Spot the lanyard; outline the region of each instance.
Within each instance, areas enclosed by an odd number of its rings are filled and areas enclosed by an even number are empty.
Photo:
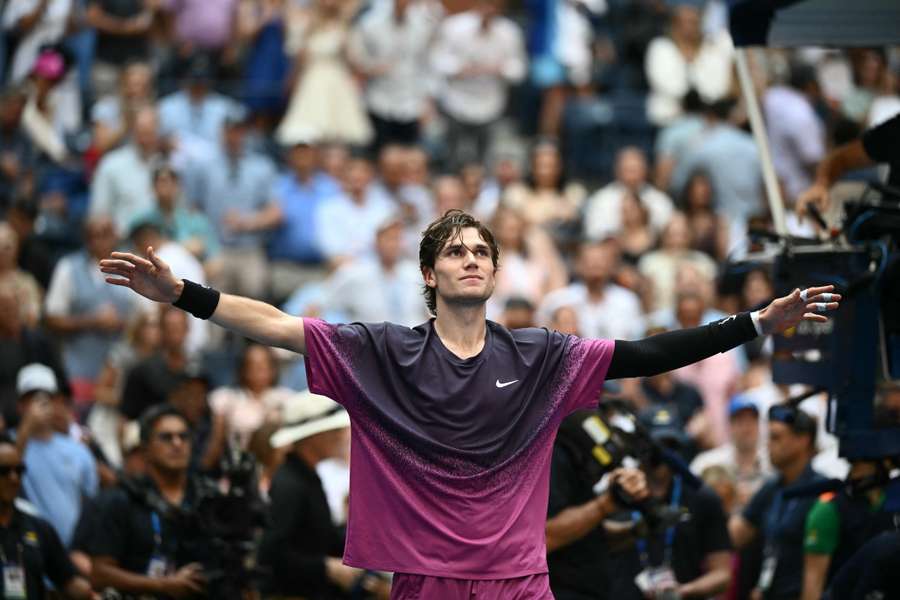
[[[162,551],[161,523],[158,513],[154,512],[151,513],[151,521],[154,535],[155,551]]]
[[[663,565],[667,567],[671,565],[673,553],[673,549],[676,530],[676,524],[672,524],[666,530],[664,540],[664,552]],[[636,544],[643,570],[649,568],[649,554],[647,538],[645,536],[637,537]],[[673,479],[673,489],[670,504],[670,508],[674,510],[678,508],[680,503],[682,488],[682,481],[681,476],[676,475]],[[635,510],[632,514],[636,522],[643,519],[642,515]]]

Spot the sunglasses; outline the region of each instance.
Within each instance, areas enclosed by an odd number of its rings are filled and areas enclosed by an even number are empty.
[[[162,432],[156,434],[155,437],[156,439],[165,443],[173,443],[177,439],[183,443],[189,442],[190,438],[190,434],[187,432]]]
[[[19,464],[17,465],[0,465],[0,477],[7,477],[14,472],[21,478],[26,471],[26,466],[23,464]]]

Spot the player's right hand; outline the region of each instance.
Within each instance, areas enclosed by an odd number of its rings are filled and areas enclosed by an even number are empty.
[[[112,277],[106,277],[106,281],[111,284],[128,287],[144,297],[159,302],[173,303],[179,298],[183,289],[183,281],[175,277],[166,263],[156,255],[153,247],[147,247],[147,259],[130,253],[114,252],[108,258],[100,261],[100,271]]]

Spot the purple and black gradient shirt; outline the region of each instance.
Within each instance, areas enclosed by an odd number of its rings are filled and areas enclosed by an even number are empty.
[[[547,572],[545,538],[551,453],[558,425],[572,411],[596,406],[616,346],[610,340],[588,340],[542,329],[509,330],[488,320],[484,348],[477,356],[463,360],[451,353],[438,338],[431,321],[412,329],[388,323],[333,325],[314,319],[304,319],[307,354],[306,366],[310,390],[341,402],[352,418],[350,508],[344,561],[349,565],[368,569],[466,579],[506,579]]]

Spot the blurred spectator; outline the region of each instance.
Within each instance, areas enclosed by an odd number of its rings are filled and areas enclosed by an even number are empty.
[[[221,148],[206,160],[189,168],[185,177],[185,189],[194,195],[188,198],[202,214],[208,218],[221,249],[214,273],[210,273],[210,280],[217,289],[256,298],[265,296],[268,281],[266,260],[263,249],[264,237],[257,227],[257,220],[275,210],[272,189],[277,173],[271,160],[251,150],[246,140],[246,114],[242,111],[234,111],[227,116],[224,126]]]
[[[162,9],[169,12],[174,20],[174,39],[179,55],[183,57],[195,51],[222,51],[234,40],[234,33],[236,8],[239,0],[157,0]]]
[[[751,397],[739,394],[732,397],[729,406],[729,439],[724,443],[700,454],[690,463],[691,471],[702,476],[709,468],[724,467],[733,479],[735,496],[734,497],[733,512],[738,514],[772,473],[772,469],[760,435],[760,421],[759,408]]]
[[[447,17],[441,24],[431,51],[431,67],[444,79],[437,95],[439,106],[447,122],[446,144],[450,164],[455,168],[469,161],[483,161],[488,147],[490,128],[502,115],[507,103],[507,88],[525,78],[527,66],[523,37],[518,25],[503,15],[505,0],[479,0],[473,9]]]
[[[343,536],[334,525],[322,483],[316,472],[316,464],[340,453],[350,422],[348,414],[330,399],[307,392],[297,396],[285,407],[284,426],[271,437],[273,447],[291,447],[284,463],[276,473],[271,490],[271,524],[265,531],[260,550],[260,563],[272,569],[266,587],[270,594],[310,597],[338,597],[352,589],[363,574],[361,570],[342,564]]]
[[[189,363],[189,357],[185,349],[187,333],[187,313],[173,307],[163,307],[160,316],[160,326],[161,332],[159,350],[136,363],[126,375],[120,410],[125,417],[130,420],[138,419],[144,411],[151,407],[164,403],[172,392],[181,382]]]
[[[128,289],[112,289],[106,283],[98,265],[99,259],[107,257],[116,248],[117,238],[113,223],[108,216],[96,216],[88,219],[83,226],[85,249],[68,255],[57,264],[45,299],[46,328],[60,338],[66,370],[71,382],[75,399],[80,403],[93,399],[93,388],[110,348],[120,336],[127,318],[138,305]]]
[[[432,185],[432,192],[434,200],[436,214],[444,214],[450,210],[462,210],[468,212],[471,208],[468,204],[468,196],[461,178],[455,175],[440,175],[433,180]]]
[[[163,141],[159,134],[159,124],[157,110],[148,104],[135,111],[133,137],[128,144],[105,155],[99,164],[92,183],[89,215],[106,215],[114,220],[117,234],[123,236],[128,233],[130,224],[136,215],[151,210],[153,206],[152,167],[162,151]]]
[[[882,49],[867,48],[855,49],[850,52],[853,74],[853,85],[843,99],[841,105],[842,114],[858,124],[865,124],[871,104],[884,85],[884,79],[887,74],[886,56]]]
[[[745,230],[748,219],[761,211],[763,198],[762,175],[758,151],[751,135],[729,123],[728,118],[732,105],[732,101],[720,101],[707,110],[707,126],[701,136],[685,155],[678,160],[672,179],[672,188],[674,193],[681,195],[690,176],[700,169],[709,174],[719,211],[732,219],[732,229]]]
[[[283,407],[294,391],[277,385],[279,374],[277,360],[272,349],[252,342],[243,349],[237,365],[237,386],[218,388],[211,393],[209,403],[214,414],[223,419],[228,433],[228,439],[241,449],[248,449],[254,432],[266,425],[281,425]]]
[[[222,127],[229,113],[237,109],[238,105],[234,100],[212,90],[215,66],[212,57],[206,54],[195,54],[190,60],[183,76],[182,89],[159,100],[159,116],[160,128],[164,135],[171,136],[186,144],[199,140],[214,145],[219,144],[222,137]],[[210,5],[220,4],[211,1]]]
[[[467,198],[466,205],[470,207],[470,212],[480,220],[491,220],[500,202],[501,190],[496,180],[490,177],[485,166],[480,163],[474,162],[463,166],[460,171],[460,176],[464,186]]]
[[[321,170],[338,182],[342,181],[345,175],[345,171],[351,157],[351,152],[347,145],[341,142],[331,141],[325,141],[319,145],[319,154],[321,166]]]
[[[737,549],[746,547],[759,537],[764,543],[762,566],[754,592],[757,596],[777,600],[800,597],[803,574],[803,547],[805,520],[810,507],[816,502],[814,496],[783,499],[784,488],[794,485],[798,486],[824,481],[811,465],[811,459],[815,453],[817,424],[811,416],[790,405],[776,405],[769,409],[769,428],[768,451],[771,463],[776,471],[776,477],[768,481],[752,498],[741,514],[732,516],[728,526],[732,540]]]
[[[552,240],[543,229],[528,225],[517,210],[501,205],[493,216],[492,229],[500,250],[500,268],[496,275],[494,292],[488,303],[488,318],[496,318],[510,298],[524,298],[537,307],[548,293],[565,286],[568,282],[567,272],[563,261]]]
[[[718,354],[673,372],[674,376],[681,381],[693,384],[700,392],[703,398],[707,421],[711,429],[709,441],[713,447],[722,444],[727,438],[728,408],[729,400],[740,375],[740,367],[736,352],[727,352]],[[676,300],[676,329],[697,327],[703,324],[703,317],[707,309],[706,302],[700,294],[695,292],[682,292]]]
[[[552,0],[539,0],[526,3],[529,13],[528,49],[531,58],[530,79],[535,88],[542,91],[541,109],[538,121],[538,131],[540,135],[555,137],[559,135],[561,122],[569,89],[572,85],[582,91],[591,82],[592,72],[593,30],[588,17],[589,13],[603,14],[608,6],[608,2],[575,2]]]
[[[154,76],[151,66],[145,62],[131,62],[118,69],[118,87],[111,90],[108,94],[101,97],[92,105],[91,118],[93,126],[93,142],[96,149],[101,155],[114,148],[129,135],[134,125],[136,114],[141,107],[152,103],[154,99]]]
[[[81,510],[83,498],[97,495],[99,482],[96,462],[86,447],[69,436],[69,409],[52,370],[46,365],[32,363],[19,370],[17,385],[21,421],[16,431],[16,445],[22,453],[27,470],[23,486],[27,498],[53,526],[65,546],[69,546]]]
[[[580,281],[547,294],[539,308],[538,323],[546,323],[559,307],[570,306],[576,310],[581,333],[589,338],[624,339],[639,339],[645,330],[639,300],[635,294],[613,283],[612,278],[617,267],[618,257],[614,244],[586,242],[579,246],[575,266]]]
[[[504,192],[502,202],[520,212],[529,224],[553,226],[577,223],[585,193],[584,188],[580,185],[567,181],[564,175],[562,159],[558,145],[550,141],[541,141],[534,146],[531,153],[530,174],[527,182],[509,185]]]
[[[341,311],[345,316],[347,321],[374,322],[388,321],[412,327],[428,320],[429,316],[421,291],[423,282],[418,263],[403,256],[403,226],[398,217],[389,217],[376,227],[375,256],[350,263],[335,272],[325,284],[325,298],[321,303],[330,310]],[[372,282],[379,282],[373,289]]]
[[[10,289],[0,288],[0,413],[1,423],[5,426],[14,424],[17,418],[16,403],[18,396],[16,390],[16,378],[20,369],[31,363],[40,363],[50,366],[54,373],[61,389],[68,393],[69,384],[56,344],[44,330],[38,327],[28,327],[20,320],[17,299]]]
[[[402,214],[405,226],[415,232],[414,239],[410,240],[410,249],[418,249],[419,232],[424,230],[434,217],[434,204],[427,188],[421,184],[409,182],[409,163],[410,148],[390,143],[382,148],[378,157],[378,177],[374,188],[389,201],[393,207]]]
[[[548,326],[549,329],[558,331],[565,334],[574,335],[581,337],[580,329],[577,312],[575,308],[568,306],[562,306],[553,311]]]
[[[0,88],[0,207],[6,208],[16,195],[27,196],[29,191],[34,192],[33,169],[37,159],[37,151],[31,139],[22,126],[22,117],[28,97],[24,86]]]
[[[656,137],[654,151],[655,163],[653,181],[657,188],[661,190],[669,190],[673,171],[680,157],[684,155],[698,138],[706,126],[704,116],[705,106],[698,93],[692,89],[682,98],[682,114],[675,119],[668,125],[661,129]]]
[[[786,194],[786,200],[792,205],[795,199],[812,184],[816,166],[825,154],[825,126],[816,111],[816,104],[821,95],[814,68],[796,63],[791,69],[789,85],[775,85],[767,90],[763,99],[763,107],[771,148],[773,164]]]
[[[504,326],[510,329],[517,329],[535,327],[535,305],[526,299],[517,297],[512,297],[506,301],[500,321]]]
[[[622,253],[623,260],[628,263],[636,264],[642,256],[656,246],[656,232],[651,228],[649,211],[638,195],[629,190],[625,190],[620,200],[620,223],[616,238]]]
[[[152,219],[136,221],[131,230],[131,239],[134,245],[133,251],[139,255],[145,255],[148,248],[152,248],[156,254],[171,267],[173,271],[194,282],[206,285],[206,276],[202,264],[182,245],[170,239],[166,228],[162,222]],[[210,323],[192,316],[188,316],[188,336],[186,342],[186,351],[192,355],[204,348],[209,340],[210,330]],[[157,305],[143,301],[141,306],[147,310],[155,310]]]
[[[373,133],[358,89],[344,60],[349,33],[349,23],[353,6],[350,0],[314,0],[311,12],[303,25],[295,49],[294,82],[287,111],[278,128],[277,136],[283,140],[292,138],[302,131],[314,130],[325,139],[334,140],[356,145],[364,145],[370,141]]]
[[[246,105],[263,131],[269,133],[274,127],[277,118],[284,109],[284,83],[290,67],[285,47],[285,0],[240,0],[235,24],[237,37],[243,51],[243,85],[241,95],[242,102]]]
[[[432,0],[389,0],[374,6],[362,16],[352,30],[348,50],[349,60],[365,79],[365,100],[375,133],[374,144],[376,151],[388,143],[413,144],[419,142],[420,124],[432,109],[429,103],[433,85],[428,67],[428,50],[443,13],[442,5]]]
[[[68,598],[76,600],[89,600],[95,597],[87,580],[79,576],[56,532],[47,521],[20,509],[16,501],[22,487],[23,474],[27,473],[27,467],[14,443],[4,436],[0,440],[0,545],[3,549],[2,568],[7,574],[4,589],[6,597],[35,598],[46,598],[49,591],[46,581],[51,581],[56,591],[62,590]],[[34,551],[22,552],[20,535],[24,531],[34,546]]]
[[[618,232],[621,226],[622,203],[624,195],[629,192],[637,196],[648,212],[650,224],[655,232],[659,232],[668,223],[673,211],[672,201],[666,194],[658,190],[647,182],[648,168],[646,158],[641,150],[635,147],[628,147],[619,151],[616,162],[616,180],[596,192],[587,200],[584,211],[584,231],[586,236],[594,240],[601,240]]]
[[[170,164],[163,163],[153,168],[152,179],[155,201],[155,206],[148,212],[136,216],[134,223],[149,222],[156,223],[167,231],[172,240],[181,245],[209,269],[210,265],[219,255],[219,243],[206,213],[190,211],[185,205],[186,200],[183,196],[179,175]],[[145,249],[138,246],[140,250]]]
[[[20,269],[32,275],[44,290],[48,287],[52,273],[53,265],[53,257],[50,249],[46,242],[35,233],[35,223],[38,216],[38,210],[36,202],[22,196],[14,202],[7,212],[8,223],[15,232],[18,239],[18,265]]]
[[[86,21],[96,32],[96,42],[94,60],[91,69],[92,92],[95,98],[115,94],[117,87],[124,88],[123,82],[128,65],[136,61],[147,61],[150,57],[151,30],[159,0],[90,0],[87,4]]]
[[[335,267],[354,260],[371,256],[374,251],[376,232],[380,224],[391,215],[394,209],[386,198],[373,187],[374,169],[370,162],[363,158],[352,158],[347,165],[343,178],[343,192],[321,205],[317,216],[320,248],[331,265]]]
[[[66,137],[78,131],[81,125],[81,104],[70,82],[67,88],[64,82],[71,66],[71,58],[62,47],[51,47],[41,50],[30,72],[27,86],[28,98],[22,114],[22,126],[38,150],[55,163],[63,164],[70,155]]]
[[[717,494],[722,503],[725,514],[729,516],[737,511],[735,503],[736,499],[735,477],[725,467],[718,465],[712,465],[703,470],[700,474],[700,476],[704,484]]]
[[[187,420],[191,434],[191,452],[190,471],[194,473],[216,473],[227,444],[227,432],[224,416],[212,414],[208,400],[209,378],[198,363],[190,364],[168,395],[167,402]]]
[[[323,274],[322,263],[324,258],[319,244],[317,216],[320,204],[340,194],[337,182],[320,170],[316,135],[308,132],[285,142],[288,146],[286,163],[289,170],[280,176],[273,188],[274,202],[241,228],[247,231],[260,231],[273,230],[268,247],[269,258],[273,261],[270,266],[270,278],[273,296],[283,298],[302,285]]]
[[[30,74],[42,47],[60,42],[65,34],[74,6],[73,0],[17,0],[19,1],[6,3],[2,18],[2,28],[18,40],[11,58],[9,80],[14,83],[21,82]]]
[[[651,42],[646,51],[645,64],[646,75],[650,90],[647,106],[648,118],[657,126],[669,125],[680,115],[683,97],[694,87],[705,102],[712,102],[723,98],[731,91],[732,49],[730,37],[725,32],[713,39],[706,39],[702,33],[700,8],[691,3],[679,3],[673,9],[668,35],[658,37]]]
[[[699,171],[692,174],[688,180],[680,200],[679,204],[687,220],[689,229],[692,233],[691,249],[704,253],[717,261],[724,261],[727,257],[729,249],[729,224],[727,220],[718,210],[709,176],[705,172]]]
[[[36,325],[41,314],[42,290],[33,276],[29,273],[20,269],[18,264],[19,242],[19,237],[9,223],[0,221],[0,288],[7,290],[14,295],[19,318],[24,326],[31,327]]]
[[[709,280],[715,279],[717,266],[711,257],[692,248],[693,234],[686,216],[682,213],[675,213],[662,232],[659,249],[644,255],[638,263],[638,270],[652,282],[655,300],[654,309],[670,308],[675,305],[675,294],[676,274],[682,265],[688,264],[694,266]]]
[[[95,403],[88,418],[88,426],[107,458],[113,466],[121,466],[123,458],[119,440],[121,420],[120,406],[122,402],[126,376],[137,363],[155,354],[159,347],[161,336],[159,314],[155,311],[140,311],[130,320],[125,333],[125,338],[114,345],[109,351],[103,369],[98,377],[94,395]]]
[[[120,486],[111,491],[102,504],[100,520],[103,525],[102,535],[97,535],[92,553],[93,565],[93,583],[100,588],[112,588],[121,592],[154,597],[187,597],[199,595],[203,591],[204,577],[197,562],[200,558],[194,544],[186,544],[191,529],[172,519],[170,512],[159,514],[142,498],[136,497]],[[140,438],[148,474],[133,481],[134,487],[165,505],[193,511],[199,499],[198,483],[188,473],[191,451],[191,433],[185,418],[171,406],[163,405],[144,414],[141,421]]]
[[[665,412],[673,427],[683,431],[685,435],[684,449],[688,455],[694,454],[698,448],[704,448],[710,445],[709,423],[704,413],[704,404],[699,392],[695,386],[676,379],[670,371],[655,376],[641,379],[635,399],[642,418],[647,422],[652,424],[655,416],[661,411]]]

